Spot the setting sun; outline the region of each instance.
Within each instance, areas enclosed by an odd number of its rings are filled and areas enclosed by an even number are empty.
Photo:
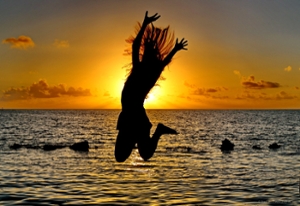
[[[147,105],[150,104],[148,105],[155,104],[156,103],[156,99],[155,94],[152,93],[154,92],[150,92],[147,96],[147,98],[145,100],[145,105]]]

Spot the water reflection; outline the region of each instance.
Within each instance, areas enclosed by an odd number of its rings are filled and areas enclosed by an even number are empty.
[[[0,119],[0,204],[46,205],[123,204],[168,205],[172,204],[201,205],[274,205],[276,201],[286,201],[290,205],[299,205],[299,180],[298,171],[300,171],[299,144],[300,131],[297,125],[300,120],[300,113],[290,113],[286,114],[282,111],[273,112],[243,111],[149,111],[150,118],[157,122],[171,121],[181,133],[176,136],[163,136],[154,157],[147,162],[142,161],[137,150],[133,150],[129,159],[124,163],[116,163],[113,156],[114,141],[116,136],[115,123],[119,111],[37,111],[33,113],[29,111],[21,111],[12,114],[3,112]],[[88,153],[78,153],[66,148],[51,151],[47,151],[22,148],[18,150],[12,150],[8,147],[15,142],[42,145],[46,143],[68,143],[78,142],[88,138],[91,148]],[[220,149],[221,142],[226,137],[237,145],[231,153],[222,153]],[[274,141],[278,142],[283,146],[276,151],[270,151],[267,146]],[[251,149],[254,144],[260,145],[262,149],[258,150]],[[50,118],[57,118],[58,125]],[[267,120],[268,124],[262,125]]]

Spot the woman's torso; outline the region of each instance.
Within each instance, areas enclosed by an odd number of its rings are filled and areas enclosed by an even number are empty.
[[[140,63],[134,68],[133,66],[131,74],[128,77],[124,85],[122,92],[121,102],[122,104],[122,108],[143,107],[143,104],[145,99],[147,95],[156,83],[161,74],[163,70],[163,66],[161,64],[157,65],[154,67],[150,65],[147,65]]]

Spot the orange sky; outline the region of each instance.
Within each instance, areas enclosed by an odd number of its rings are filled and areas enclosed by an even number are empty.
[[[280,109],[300,109],[300,63],[299,56],[300,40],[299,36],[300,6],[299,1],[240,1],[236,0],[222,1],[179,1],[87,1],[62,1],[56,0],[50,1],[38,0],[20,1],[0,1],[0,26],[1,30],[0,59],[0,108],[23,109],[110,109],[121,108],[120,96],[126,73],[124,66],[130,62],[130,56],[122,55],[127,46],[125,39],[134,34],[134,28],[137,21],[142,21],[146,10],[152,15],[157,12],[162,16],[154,24],[158,26],[165,26],[169,25],[179,39],[185,37],[188,41],[188,50],[179,52],[162,74],[167,80],[159,82],[160,86],[154,87],[145,103],[146,109]]]

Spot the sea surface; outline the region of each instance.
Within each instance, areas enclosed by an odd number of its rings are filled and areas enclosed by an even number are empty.
[[[210,205],[300,205],[300,110],[146,110],[153,125],[152,133],[159,121],[177,130],[180,134],[162,136],[155,154],[149,161],[145,162],[140,158],[138,151],[134,149],[129,159],[123,163],[117,163],[114,158],[114,144],[117,133],[116,126],[119,110],[1,110],[0,115],[0,205]],[[50,151],[45,151],[41,148],[46,144],[64,145],[68,146],[84,140],[88,140],[90,148],[88,152],[78,152],[67,147]],[[220,147],[225,137],[235,144],[234,151],[222,152]],[[274,142],[282,146],[278,149],[272,150],[267,147]],[[33,146],[16,149],[9,148],[14,144]],[[251,149],[255,145],[262,149]]]

